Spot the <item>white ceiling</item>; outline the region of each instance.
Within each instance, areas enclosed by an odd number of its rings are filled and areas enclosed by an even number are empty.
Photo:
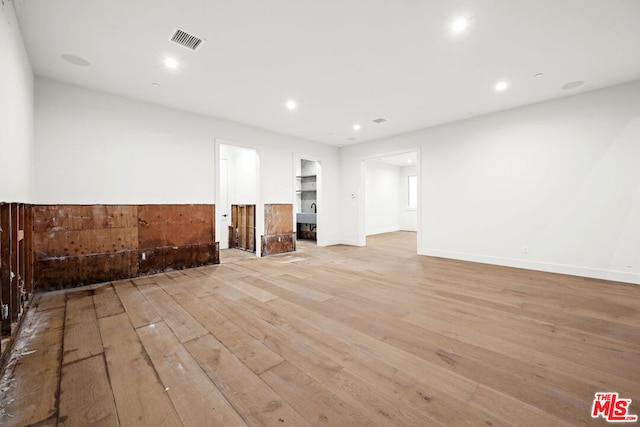
[[[346,145],[630,81],[640,78],[640,0],[627,0],[311,0],[13,0],[35,75],[209,116],[218,117],[334,145]],[[196,53],[168,40],[176,27],[207,40]],[[461,15],[470,21],[467,31],[454,34],[449,25]],[[91,63],[86,68],[63,61],[63,54],[78,55]],[[166,55],[178,59],[179,69],[171,71],[162,65]],[[508,90],[498,93],[492,88],[502,78],[509,82]],[[299,103],[296,111],[288,111],[284,105],[290,97]],[[581,79],[585,84],[566,91],[561,86]],[[388,119],[383,124],[372,123],[379,116]],[[363,126],[358,132],[352,129],[354,122]]]
[[[418,161],[417,152],[408,152],[406,153],[386,156],[378,158],[372,159],[370,161],[376,161],[390,165],[401,167],[417,166]]]

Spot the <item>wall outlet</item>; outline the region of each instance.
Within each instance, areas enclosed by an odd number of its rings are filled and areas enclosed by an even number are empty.
[[[523,245],[522,252],[524,254],[528,254],[529,252],[529,248],[526,244],[524,247]]]
[[[141,255],[141,259],[142,261],[146,260],[146,253],[143,252]]]

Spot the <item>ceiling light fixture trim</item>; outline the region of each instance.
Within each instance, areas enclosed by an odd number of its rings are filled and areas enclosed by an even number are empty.
[[[74,65],[79,66],[86,67],[90,65],[90,62],[84,58],[76,55],[66,53],[61,55],[62,58],[66,61]]]
[[[572,81],[574,82],[570,82],[562,86],[561,88],[566,90],[576,88],[583,85],[586,82],[582,81]]]

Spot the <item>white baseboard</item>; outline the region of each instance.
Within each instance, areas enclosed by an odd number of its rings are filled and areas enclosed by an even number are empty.
[[[324,240],[321,242],[317,241],[317,246],[322,247],[332,246],[337,245],[352,245],[354,244],[344,242],[339,240],[330,240],[328,241]]]
[[[636,284],[640,285],[640,274],[628,272],[567,265],[518,259],[489,256],[445,250],[430,249],[426,249],[421,251],[420,255],[448,258],[510,267],[570,275]]]

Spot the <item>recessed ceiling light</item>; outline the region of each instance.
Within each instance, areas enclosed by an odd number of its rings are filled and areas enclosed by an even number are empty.
[[[353,126],[353,130],[355,131],[359,131],[361,128],[360,124],[354,124]]]
[[[176,59],[171,57],[167,57],[164,61],[165,66],[170,69],[175,69],[178,67],[178,63]]]
[[[379,117],[381,118],[374,119],[372,120],[373,122],[378,124],[383,123],[387,121],[385,118]]]
[[[81,66],[85,67],[90,65],[89,61],[86,60],[86,59],[76,55],[70,54],[62,54],[61,57],[66,61],[74,65]]]
[[[572,89],[580,86],[584,84],[586,82],[582,81],[573,81],[562,86],[561,88],[566,90],[567,89]]]
[[[451,26],[451,30],[457,33],[463,32],[467,27],[468,23],[467,19],[463,18],[459,18],[453,22]]]
[[[539,78],[543,76],[545,74],[541,73],[538,73],[534,75],[535,78]]]
[[[500,92],[506,90],[508,86],[508,83],[505,81],[500,81],[494,86],[495,90]]]
[[[150,84],[154,87],[159,87],[160,85],[159,83],[155,82],[154,82]]]
[[[412,159],[407,159],[407,163],[412,163]]]
[[[288,100],[286,103],[286,108],[289,110],[293,110],[297,108],[297,103],[293,100]]]

